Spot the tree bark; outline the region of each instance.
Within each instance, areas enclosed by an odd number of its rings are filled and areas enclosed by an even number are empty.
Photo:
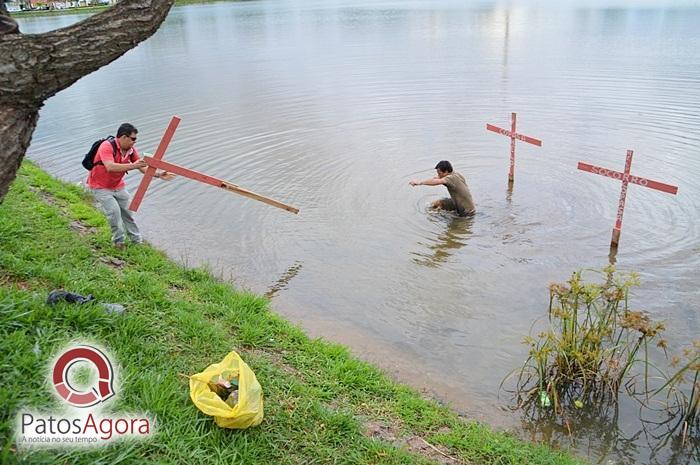
[[[44,101],[72,84],[82,77],[115,60],[155,32],[168,14],[174,0],[123,0],[114,6],[75,25],[42,34],[20,34],[18,29],[12,30],[12,19],[0,7],[0,25],[7,24],[11,25],[0,30],[0,203],[4,198],[25,154],[38,120],[38,112]]]

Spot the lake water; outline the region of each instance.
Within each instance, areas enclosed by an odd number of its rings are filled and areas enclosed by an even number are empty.
[[[397,377],[427,390],[469,415],[528,437],[569,448],[570,438],[560,429],[504,410],[509,400],[497,397],[499,382],[527,356],[522,341],[534,320],[546,314],[549,282],[566,280],[573,270],[607,266],[610,236],[617,209],[620,182],[577,170],[579,160],[622,171],[627,149],[635,150],[632,173],[680,187],[677,196],[634,185],[629,188],[617,266],[642,275],[631,305],[665,321],[673,354],[700,333],[700,52],[700,6],[698,2],[547,1],[535,2],[377,1],[336,1],[215,3],[174,8],[160,30],[151,39],[47,101],[27,155],[53,174],[75,183],[86,178],[79,161],[94,139],[114,133],[121,122],[130,121],[139,128],[139,149],[153,152],[172,114],[183,118],[164,159],[216,176],[300,208],[299,216],[185,179],[153,183],[137,216],[147,239],[187,265],[205,265],[237,285],[270,296],[274,309],[314,334],[346,344]],[[636,405],[624,402],[615,420],[588,419],[572,426],[577,451],[602,463],[698,463],[700,445],[680,450],[677,442],[661,443],[642,430]],[[433,165],[446,158],[466,177],[479,212],[468,220],[428,211],[427,204],[446,195],[444,187],[409,187],[409,179],[433,177]],[[511,112],[518,112],[518,131],[543,140],[542,148],[518,142],[514,187],[507,190],[509,139],[485,130],[486,122],[509,128]],[[22,18],[22,32],[40,32],[72,24],[83,16]],[[134,190],[141,176],[128,175],[129,187]]]

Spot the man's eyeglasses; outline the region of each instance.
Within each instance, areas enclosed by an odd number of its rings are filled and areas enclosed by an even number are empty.
[[[133,142],[136,142],[137,138],[138,137],[134,137],[128,136]]]

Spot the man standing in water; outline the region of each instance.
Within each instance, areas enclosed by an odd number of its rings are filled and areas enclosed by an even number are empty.
[[[454,172],[450,162],[443,160],[436,165],[437,177],[421,181],[414,180],[409,183],[411,186],[424,185],[434,186],[443,185],[447,188],[451,198],[446,198],[433,202],[431,206],[433,208],[456,211],[459,216],[466,216],[474,214],[475,208],[472,198],[464,177],[460,173]]]
[[[123,180],[124,175],[131,170],[137,169],[145,173],[147,165],[144,161],[139,159],[138,153],[134,146],[137,139],[137,129],[129,123],[124,123],[119,127],[115,138],[105,140],[100,146],[93,160],[93,166],[88,175],[87,184],[106,215],[111,228],[113,245],[118,248],[125,248],[125,231],[132,243],[137,244],[142,243],[142,236],[134,220],[133,214],[128,208],[130,199]],[[156,172],[155,177],[167,180],[173,179],[174,175],[164,171]]]

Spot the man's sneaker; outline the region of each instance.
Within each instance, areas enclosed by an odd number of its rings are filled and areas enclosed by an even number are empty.
[[[125,243],[121,242],[114,242],[113,245],[115,248],[120,249],[120,250],[126,248]]]

